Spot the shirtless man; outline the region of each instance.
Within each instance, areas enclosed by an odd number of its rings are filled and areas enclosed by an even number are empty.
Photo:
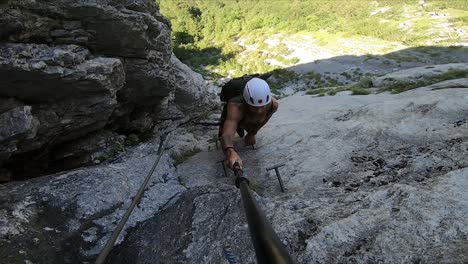
[[[233,169],[234,164],[237,162],[242,170],[242,161],[233,144],[233,138],[236,131],[242,138],[244,135],[244,129],[247,133],[244,139],[245,146],[254,145],[256,142],[256,134],[268,121],[273,114],[278,108],[278,101],[271,96],[270,88],[266,82],[259,78],[251,78],[246,85],[242,96],[238,96],[233,98],[228,101],[227,105],[223,110],[219,134],[220,134],[222,147],[227,157],[227,164],[229,168]]]

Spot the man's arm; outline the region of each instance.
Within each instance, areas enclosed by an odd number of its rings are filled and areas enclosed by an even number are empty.
[[[221,141],[222,148],[225,153],[227,157],[227,163],[228,167],[232,169],[234,165],[237,161],[242,169],[242,161],[234,148],[233,141],[234,136],[236,132],[237,126],[242,117],[242,113],[240,108],[240,104],[231,102],[227,104],[227,115],[223,125],[223,130],[222,134]]]

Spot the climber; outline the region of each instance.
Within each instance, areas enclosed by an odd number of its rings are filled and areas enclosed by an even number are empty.
[[[244,138],[245,146],[256,145],[256,133],[266,124],[273,114],[278,108],[278,101],[272,97],[269,86],[265,80],[258,78],[252,78],[244,85],[242,94],[229,99],[223,109],[218,136],[220,137],[222,148],[226,156],[227,164],[229,168],[233,169],[233,166],[237,161],[242,169],[242,161],[238,153],[234,147],[233,138],[236,132],[239,136]],[[247,133],[244,137],[245,131]]]

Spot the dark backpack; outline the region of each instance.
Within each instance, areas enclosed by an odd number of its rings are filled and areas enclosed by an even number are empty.
[[[230,99],[237,96],[242,95],[246,84],[248,81],[255,77],[265,80],[269,78],[272,75],[268,73],[264,74],[257,74],[247,75],[240,77],[239,77],[232,79],[225,84],[224,84],[220,93],[220,99],[222,102],[226,102]]]

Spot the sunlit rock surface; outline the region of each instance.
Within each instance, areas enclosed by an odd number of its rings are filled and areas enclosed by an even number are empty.
[[[282,100],[279,111],[259,136],[259,141],[256,151],[237,146],[242,149],[246,174],[251,176],[254,186],[263,197],[264,207],[279,234],[299,263],[370,262],[414,262],[463,263],[467,261],[468,205],[466,198],[468,154],[468,94],[466,89],[433,90],[422,88],[395,95],[383,94],[364,96],[344,96],[324,97],[292,96]],[[216,155],[212,153],[202,153],[181,166],[182,180],[190,187],[225,182],[220,165],[214,163]],[[266,173],[265,168],[286,161],[286,166],[279,169],[288,191],[284,194],[280,192],[274,173]],[[253,252],[227,238],[218,243],[233,244],[244,263],[253,263]],[[202,259],[207,263],[221,261],[214,253]],[[188,248],[201,248],[204,242],[194,241],[196,245]],[[238,233],[228,230],[226,237]],[[200,258],[192,259],[192,263],[201,262]],[[191,228],[196,229],[205,227],[201,224]]]
[[[468,187],[468,94],[465,88],[438,89],[421,88],[398,94],[382,94],[362,96],[335,96],[317,97],[296,95],[281,99],[279,111],[259,134],[256,150],[244,147],[240,138],[236,144],[244,163],[244,174],[249,177],[258,201],[291,255],[300,263],[392,263],[399,262],[448,263],[464,263],[468,261],[468,197],[466,191]],[[175,130],[165,144],[175,150],[197,148],[201,151],[176,167],[172,166],[167,155],[163,159],[141,202],[107,260],[111,263],[224,263],[223,247],[230,246],[240,263],[255,263],[255,254],[250,239],[239,191],[235,187],[232,172],[225,178],[219,161],[224,157],[211,140],[217,128],[193,126],[188,130],[181,128]],[[159,140],[139,146],[110,164],[73,171],[60,175],[0,186],[0,242],[2,246],[2,261],[9,263],[40,262],[59,263],[93,262],[155,160]],[[266,168],[282,162],[287,164],[279,169],[287,191],[282,194],[273,171],[267,172]]]

